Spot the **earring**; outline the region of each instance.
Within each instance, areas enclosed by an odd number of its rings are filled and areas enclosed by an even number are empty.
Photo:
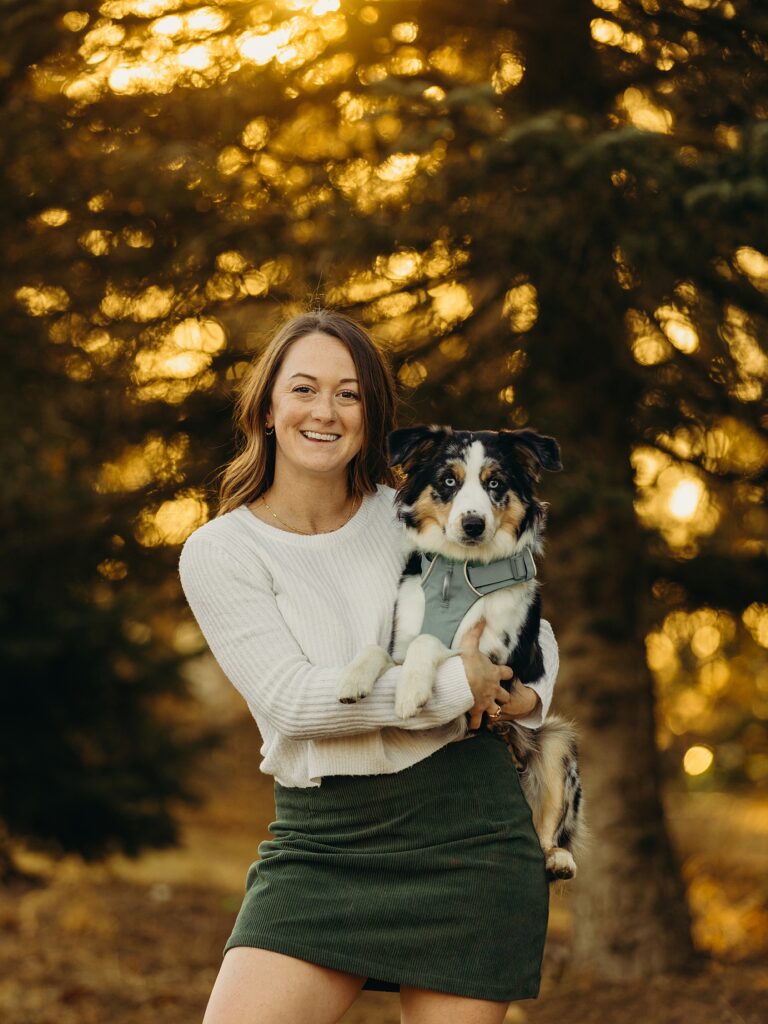
[[[274,427],[270,428],[266,428],[265,431],[265,436],[270,437],[274,435]]]

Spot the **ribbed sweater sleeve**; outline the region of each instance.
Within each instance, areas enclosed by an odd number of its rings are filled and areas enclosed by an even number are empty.
[[[558,647],[551,624],[543,618],[540,624],[539,643],[541,648],[544,665],[544,675],[536,683],[526,684],[539,695],[540,703],[532,714],[514,719],[516,723],[532,729],[540,727],[546,719],[552,700],[555,683],[559,669],[559,654]]]
[[[403,720],[394,713],[394,693],[402,669],[396,666],[383,674],[368,697],[354,704],[340,704],[336,692],[343,665],[321,668],[310,663],[280,613],[266,567],[258,570],[250,562],[247,567],[224,548],[195,533],[184,544],[179,561],[179,573],[185,596],[211,652],[227,677],[245,699],[257,720],[268,722],[278,733],[292,740],[311,740],[343,737],[391,727],[407,730],[425,730],[449,723],[470,709],[474,702],[460,656],[453,656],[439,669],[432,697],[416,716]],[[323,621],[321,610],[311,610],[318,620],[312,626],[318,630],[334,630],[334,621]]]

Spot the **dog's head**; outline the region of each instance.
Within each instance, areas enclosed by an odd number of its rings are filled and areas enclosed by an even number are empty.
[[[459,560],[470,559],[487,562],[508,555],[527,545],[539,553],[547,505],[538,501],[534,492],[542,468],[553,471],[562,469],[559,445],[555,439],[530,430],[458,431],[442,426],[417,426],[393,431],[388,438],[389,465],[400,466],[405,478],[397,493],[398,514],[418,548]]]

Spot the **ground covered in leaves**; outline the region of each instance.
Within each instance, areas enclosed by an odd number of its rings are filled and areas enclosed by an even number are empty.
[[[9,1024],[190,1024],[200,1022],[240,900],[246,871],[272,817],[272,780],[257,772],[259,738],[250,719],[233,721],[230,742],[205,766],[205,784],[210,796],[204,808],[184,814],[183,845],[173,850],[148,854],[134,862],[118,856],[103,864],[87,866],[74,856],[58,862],[19,848],[18,863],[39,879],[0,888],[0,1020]],[[646,982],[594,986],[576,979],[563,980],[569,929],[567,897],[554,901],[541,996],[510,1006],[507,1021],[535,1024],[678,1024],[768,1024],[768,963],[765,957],[765,917],[768,904],[764,878],[765,824],[751,816],[753,836],[744,824],[744,854],[738,865],[721,862],[724,848],[711,832],[716,796],[708,802],[685,802],[676,818],[688,816],[686,834],[696,834],[699,847],[685,858],[698,933],[718,955],[700,975],[662,976]],[[391,993],[363,993],[344,1018],[345,1024],[398,1024],[398,997]],[[723,814],[735,804],[730,799],[720,807]],[[726,824],[730,836],[738,826],[732,822]]]

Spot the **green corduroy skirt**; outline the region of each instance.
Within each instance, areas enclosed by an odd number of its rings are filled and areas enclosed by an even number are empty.
[[[261,947],[367,978],[363,988],[396,992],[402,984],[481,999],[510,1000],[537,997],[548,918],[548,887],[543,856],[511,756],[502,740],[485,731],[448,745],[406,769],[390,775],[324,777],[319,787],[297,788],[275,784],[276,820],[268,826],[273,838],[259,843],[259,858],[247,871],[244,900],[223,953],[235,946]]]

